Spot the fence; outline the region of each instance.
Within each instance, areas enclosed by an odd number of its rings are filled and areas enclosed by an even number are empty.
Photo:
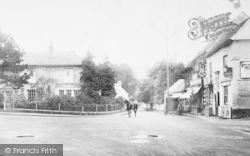
[[[20,105],[12,103],[8,103],[6,106],[6,109],[17,109],[41,110],[45,110],[60,111],[64,111],[83,112],[105,112],[112,111],[123,110],[124,108],[124,106],[120,104],[91,104],[73,105],[60,105],[62,104],[49,106],[47,105],[31,104]],[[3,108],[3,103],[0,103],[0,108]]]

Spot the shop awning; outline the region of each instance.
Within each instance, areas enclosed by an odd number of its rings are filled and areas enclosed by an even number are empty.
[[[181,93],[173,93],[169,95],[171,96],[169,97],[174,98],[178,98],[183,94]]]
[[[172,93],[179,93],[183,91],[184,89],[185,91],[185,80],[184,79],[180,79],[174,83],[169,89],[169,92]],[[167,92],[167,91],[168,90],[164,91]]]
[[[193,90],[193,94],[197,94],[201,88],[201,86],[197,86],[192,88]]]
[[[180,99],[187,99],[191,97],[192,93],[192,88],[187,88],[187,91],[185,93],[181,94]]]

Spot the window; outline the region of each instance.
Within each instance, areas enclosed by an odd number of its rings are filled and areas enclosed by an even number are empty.
[[[26,91],[28,92],[28,101],[34,101],[36,96],[36,90],[33,89],[31,90]]]
[[[59,90],[59,95],[64,95],[64,90]]]
[[[225,86],[224,89],[224,104],[227,105],[228,103],[228,86]]]
[[[71,71],[67,70],[67,77],[70,77],[70,72]]]
[[[67,95],[71,96],[71,90],[67,90]]]
[[[223,66],[224,68],[228,66],[228,55],[225,55],[223,58]]]
[[[212,61],[211,63],[210,61],[209,66],[210,74],[209,72],[210,82],[212,82],[213,81],[212,76]]]
[[[65,71],[66,72],[65,75],[64,79],[65,83],[73,83],[74,81],[74,72],[73,68],[66,68]]]
[[[77,95],[79,92],[79,90],[74,90],[74,96],[78,96]]]
[[[218,90],[219,90],[219,83],[220,79],[219,75],[219,71],[218,71],[216,72],[215,73],[215,89]]]

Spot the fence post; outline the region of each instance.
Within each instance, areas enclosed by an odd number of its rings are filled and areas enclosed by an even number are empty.
[[[82,113],[84,110],[84,106],[82,106]]]
[[[60,110],[60,102],[59,104],[59,112]]]
[[[96,112],[98,112],[98,105],[96,105]]]
[[[37,109],[37,102],[36,104],[36,111]]]
[[[106,103],[105,107],[106,105],[106,113],[108,111],[107,107],[108,105]]]

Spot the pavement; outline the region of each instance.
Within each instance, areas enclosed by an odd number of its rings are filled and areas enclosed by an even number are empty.
[[[232,119],[219,119],[215,117],[201,117],[169,115],[164,115],[162,111],[146,111],[140,110],[135,118],[133,113],[130,119],[126,112],[108,115],[88,116],[73,115],[71,116],[31,116],[14,114],[8,115],[0,113],[0,144],[64,144],[64,156],[86,156],[90,155],[97,156],[137,156],[150,155],[154,156],[169,155],[207,155],[232,156],[239,155],[246,156],[250,155],[250,128],[250,120]]]

